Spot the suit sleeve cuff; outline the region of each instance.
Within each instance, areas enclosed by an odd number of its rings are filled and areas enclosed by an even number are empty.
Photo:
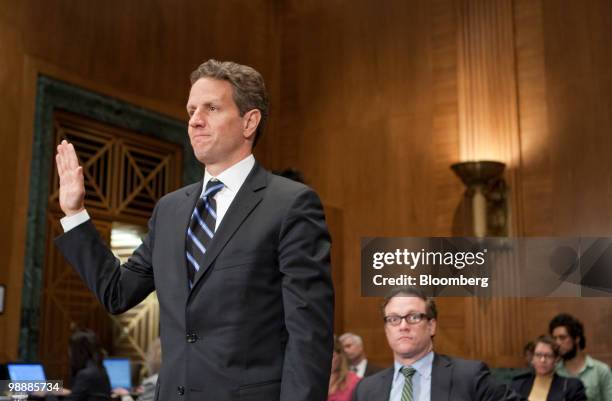
[[[66,216],[60,219],[60,222],[64,231],[67,232],[71,230],[81,224],[91,219],[86,210],[80,212],[71,216]]]

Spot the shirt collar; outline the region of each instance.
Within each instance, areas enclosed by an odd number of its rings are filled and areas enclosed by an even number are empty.
[[[213,176],[205,169],[204,180],[202,191],[203,196],[207,184],[211,179],[216,178],[224,184],[224,190],[227,189],[233,193],[237,193],[255,164],[255,158],[251,153],[250,155],[223,171],[217,177]]]
[[[364,358],[356,365],[354,365],[355,369],[359,370],[367,364],[367,360],[368,359]]]
[[[435,352],[431,351],[415,362],[410,366],[415,369],[420,376],[424,378],[428,378],[431,376],[434,353]],[[404,366],[396,360],[394,362],[394,382],[401,374],[400,369]]]
[[[594,363],[592,358],[588,355],[585,356],[585,361],[584,365],[581,370],[577,372],[577,376],[581,375],[586,370],[594,367]],[[563,375],[568,376],[573,376],[571,375],[570,375],[568,370],[567,370],[563,361],[559,361],[556,366],[556,370]]]

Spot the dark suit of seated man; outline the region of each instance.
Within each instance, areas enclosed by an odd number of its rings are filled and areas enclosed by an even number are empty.
[[[423,292],[415,288],[405,288],[394,291],[386,298],[383,308],[386,337],[394,355],[394,366],[363,379],[359,383],[353,395],[353,401],[479,401],[522,400],[519,396],[507,387],[495,384],[485,363],[441,355],[434,352],[432,339],[436,332],[437,324],[437,313],[434,300],[425,296]]]
[[[202,181],[161,197],[149,222],[149,232],[127,263],[121,266],[100,238],[84,209],[85,192],[83,174],[73,146],[65,141],[59,145],[56,159],[60,180],[60,205],[67,217],[61,222],[66,232],[55,242],[107,310],[113,313],[121,313],[138,304],[152,291],[156,289],[160,308],[160,334],[162,346],[162,362],[155,399],[163,401],[324,401],[327,397],[333,342],[333,291],[329,264],[330,240],[321,203],[316,193],[305,185],[269,173],[254,160],[252,149],[268,112],[267,97],[262,76],[251,67],[209,59],[191,75],[192,86],[187,104],[189,137],[196,157],[205,167]]]
[[[361,378],[372,375],[382,370],[383,369],[367,360],[363,344],[363,339],[355,333],[348,332],[341,335],[339,339],[350,365],[350,369],[355,372],[355,374]]]

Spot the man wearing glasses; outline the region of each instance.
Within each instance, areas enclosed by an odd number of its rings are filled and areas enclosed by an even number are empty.
[[[394,355],[394,366],[384,370],[372,376],[362,379],[355,390],[353,401],[431,401],[454,400],[521,400],[520,396],[505,386],[499,386],[494,382],[486,365],[481,362],[461,359],[438,354],[433,351],[433,340],[437,327],[437,310],[433,298],[427,297],[420,289],[408,287],[396,290],[386,297],[382,308],[383,312],[386,337]]]

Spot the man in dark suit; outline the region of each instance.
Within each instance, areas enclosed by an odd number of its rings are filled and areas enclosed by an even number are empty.
[[[189,116],[188,133],[197,159],[206,166],[203,180],[164,196],[157,204],[149,223],[149,232],[127,263],[122,266],[100,239],[84,208],[83,174],[72,145],[64,141],[58,147],[56,161],[60,178],[60,205],[66,216],[62,221],[65,232],[55,243],[110,313],[121,313],[142,301],[151,291],[156,290],[160,308],[160,327],[163,355],[156,400],[182,400],[322,401],[326,399],[333,343],[333,294],[329,262],[330,240],[320,200],[312,190],[304,185],[269,173],[254,160],[252,149],[263,127],[269,109],[262,76],[252,68],[234,63],[209,60],[194,71],[187,109]]]
[[[355,374],[361,378],[369,376],[383,369],[382,368],[370,362],[366,357],[361,336],[350,332],[348,332],[343,334],[338,338],[341,344],[350,365],[349,367],[351,371],[355,372]]]
[[[433,351],[433,340],[437,326],[437,312],[434,300],[426,296],[418,288],[404,288],[393,291],[385,300],[383,307],[386,337],[394,355],[394,366],[361,380],[352,396],[354,401],[456,401],[485,400],[489,401],[508,400],[520,400],[521,398],[506,386],[500,386],[492,381],[489,370],[482,362],[460,359],[438,354]]]

